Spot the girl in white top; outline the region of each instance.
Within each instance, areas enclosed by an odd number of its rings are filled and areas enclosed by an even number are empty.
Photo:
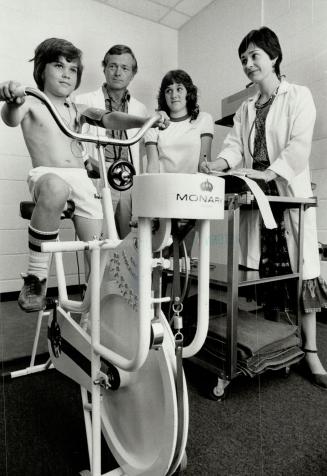
[[[289,83],[281,79],[280,68],[282,53],[278,38],[275,33],[265,26],[257,30],[252,30],[241,42],[238,52],[245,73],[250,80],[258,86],[258,94],[244,102],[235,114],[233,128],[224,141],[223,148],[215,161],[203,167],[203,171],[222,170],[238,167],[250,178],[256,180],[267,195],[276,195],[295,197],[309,197],[313,195],[310,179],[309,160],[314,125],[316,114],[314,103],[309,88]],[[304,337],[305,362],[310,373],[312,383],[324,389],[327,389],[327,374],[317,354],[316,331],[316,312],[327,306],[327,285],[320,276],[320,269],[315,208],[311,207],[304,212],[303,267],[303,284],[301,298],[302,320],[302,330]],[[272,246],[266,246],[262,239],[263,234],[267,239],[269,233],[261,228],[261,241],[258,235],[258,216],[243,214],[240,232],[243,264],[250,268],[260,269],[263,259],[270,261],[273,267],[280,263],[278,255],[284,247],[283,266],[290,266],[294,269],[297,252],[298,212],[294,210],[286,210],[281,218],[277,232],[280,245],[276,252],[272,252]],[[281,245],[284,239],[285,246]]]
[[[211,147],[213,136],[213,119],[208,113],[200,112],[197,102],[197,88],[188,74],[182,70],[172,70],[167,73],[162,80],[158,98],[158,108],[166,112],[170,118],[170,124],[166,132],[155,129],[150,130],[145,137],[145,141],[148,163],[147,172],[152,173],[162,172],[167,173],[197,173],[201,162],[211,159]]]

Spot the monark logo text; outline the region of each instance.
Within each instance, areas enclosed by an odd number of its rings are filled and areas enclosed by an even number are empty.
[[[183,194],[177,193],[176,196],[176,201],[193,202],[214,203],[220,203],[223,199],[220,197],[207,194],[191,194],[187,193]]]

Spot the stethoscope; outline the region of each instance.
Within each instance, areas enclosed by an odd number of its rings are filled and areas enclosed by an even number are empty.
[[[113,144],[112,148],[114,155],[114,161],[120,160],[121,158],[122,151],[122,147],[120,144],[118,147],[118,152],[117,150],[117,146]],[[127,156],[128,156],[131,163],[133,166],[133,160],[131,148],[128,144],[127,149]],[[125,130],[121,130],[119,136],[120,141],[124,138],[124,139],[128,139],[127,131]],[[109,95],[109,111],[113,113],[112,101],[111,97]],[[123,100],[124,107],[125,105],[128,101],[127,97],[125,96]],[[115,138],[115,131],[113,130],[112,129],[111,134],[112,138]]]
[[[256,124],[257,117],[255,117],[252,123],[248,136],[247,144],[249,153],[252,159],[255,160],[254,157],[253,153],[251,149],[251,137],[253,133],[255,126],[255,122]],[[263,105],[267,106],[269,102],[271,102],[270,107],[274,101],[274,100],[277,95],[279,87],[279,84],[278,86],[274,92],[270,97],[266,103]],[[256,103],[255,106],[257,109]]]
[[[122,146],[118,146],[118,153],[117,155],[117,150],[115,145],[113,145],[114,158],[115,162],[116,160],[120,160],[122,151]],[[120,135],[119,139],[122,140],[124,137],[124,139],[128,139],[127,132],[128,131],[124,130],[120,133]],[[130,161],[132,164],[133,166],[133,160],[131,148],[130,146],[127,146],[128,154]],[[112,135],[113,139],[115,137],[114,132],[115,131],[112,131]]]
[[[247,144],[248,148],[248,150],[252,159],[255,160],[254,157],[253,152],[251,150],[251,137],[253,133],[254,128],[256,120],[256,118],[255,118],[252,123],[248,136]]]

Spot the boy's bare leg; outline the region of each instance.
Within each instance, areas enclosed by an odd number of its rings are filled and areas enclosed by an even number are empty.
[[[73,219],[76,231],[78,238],[82,241],[90,241],[94,239],[99,239],[101,236],[103,225],[103,220],[99,219],[91,219],[83,217],[76,215],[74,215]]]
[[[94,238],[99,239],[101,235],[103,226],[103,221],[96,219],[90,219],[83,217],[75,215],[73,219],[76,231],[78,238],[82,241],[90,241],[94,239]],[[87,283],[90,271],[90,257],[88,252],[85,252],[85,279]]]
[[[38,179],[34,191],[36,203],[29,227],[29,260],[27,274],[23,275],[24,285],[19,295],[18,302],[21,308],[27,312],[39,311],[45,307],[46,301],[46,285],[51,255],[51,253],[41,253],[41,243],[46,242],[53,241],[57,239],[59,229],[60,217],[70,193],[68,184],[55,174],[46,174]]]
[[[59,228],[61,214],[69,197],[70,192],[68,184],[65,181],[55,174],[48,173],[39,178],[36,184],[34,192],[36,203],[31,221],[31,225],[36,228],[45,231],[52,231]]]

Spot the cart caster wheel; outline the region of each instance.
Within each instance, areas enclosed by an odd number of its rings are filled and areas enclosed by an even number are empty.
[[[216,386],[212,388],[209,393],[209,398],[214,401],[221,401],[225,399],[225,391],[218,390],[217,387],[218,386]]]
[[[285,367],[282,372],[282,376],[285,378],[288,378],[289,377],[291,372],[291,368],[289,367]]]
[[[88,470],[83,470],[77,474],[80,476],[91,476],[91,472]]]
[[[217,401],[221,401],[225,399],[226,397],[226,390],[228,386],[230,383],[230,381],[219,377],[216,381],[216,385],[210,389],[208,397],[212,400]]]

